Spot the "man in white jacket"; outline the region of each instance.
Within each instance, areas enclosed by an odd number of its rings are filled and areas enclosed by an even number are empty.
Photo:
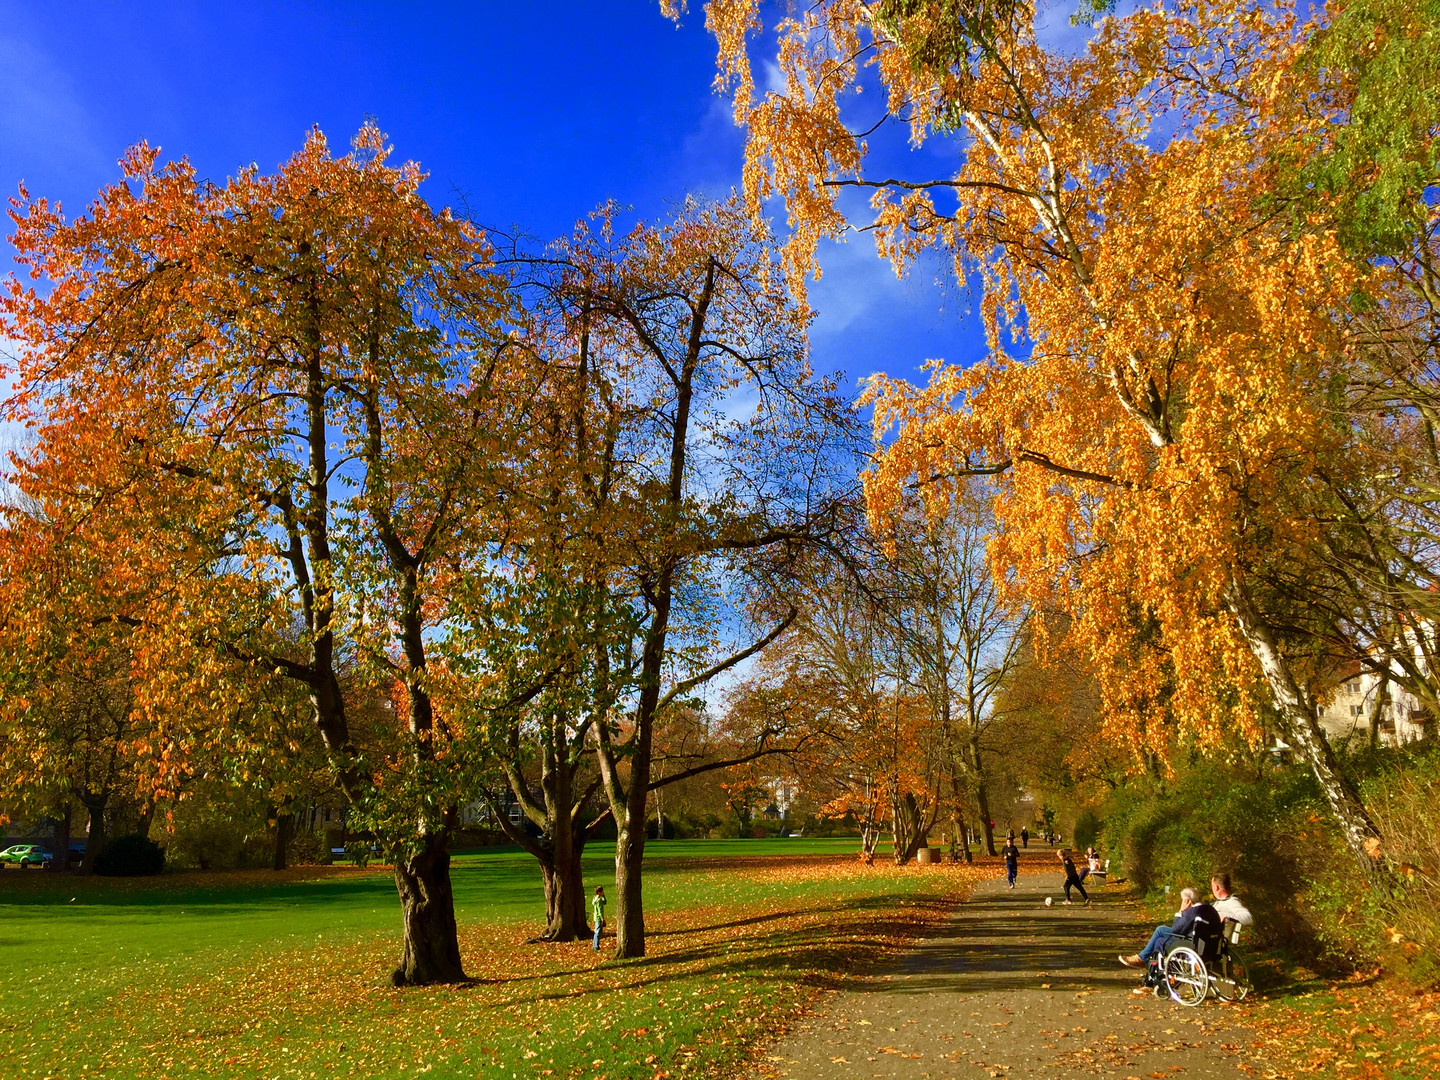
[[[1215,899],[1212,906],[1223,920],[1232,920],[1247,927],[1253,924],[1253,915],[1231,891],[1231,879],[1228,873],[1213,874],[1210,882]]]

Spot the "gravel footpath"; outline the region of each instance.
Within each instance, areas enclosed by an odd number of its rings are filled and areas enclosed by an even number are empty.
[[[1147,932],[1136,920],[1139,911],[1113,888],[1094,888],[1095,906],[1063,906],[1062,879],[1052,851],[1031,849],[1022,862],[1019,882],[1012,892],[1003,879],[983,882],[969,901],[958,906],[946,928],[893,968],[863,979],[861,988],[827,996],[823,1012],[811,1015],[763,1054],[758,1075],[809,1080],[864,1078],[1066,1078],[1094,1076],[1127,1078],[1277,1076],[1252,1059],[1250,1032],[1230,1021],[1241,1017],[1212,998],[1196,1009],[1131,993],[1139,974],[1119,966],[1116,954],[1138,950]],[[1042,904],[1047,893],[1056,899],[1053,908]]]

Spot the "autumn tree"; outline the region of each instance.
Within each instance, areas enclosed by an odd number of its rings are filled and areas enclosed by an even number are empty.
[[[617,681],[591,666],[597,650],[604,654],[610,643],[586,639],[596,628],[595,593],[569,587],[540,550],[544,534],[527,538],[510,551],[510,574],[466,574],[448,603],[455,616],[443,647],[450,659],[455,713],[483,735],[482,754],[489,780],[478,788],[507,838],[539,861],[547,919],[540,940],[562,942],[585,939],[589,927],[581,861],[585,844],[605,820],[595,804],[600,784],[589,742],[593,726],[615,703]],[[512,821],[507,811],[512,800],[524,820]]]
[[[560,255],[563,299],[585,351],[584,367],[595,391],[609,399],[610,447],[595,459],[595,488],[626,527],[606,535],[604,563],[590,577],[603,589],[593,615],[620,633],[581,634],[599,645],[590,667],[604,687],[591,700],[613,703],[590,729],[603,791],[617,825],[617,954],[628,958],[645,953],[641,871],[649,795],[659,783],[679,783],[685,771],[655,778],[654,733],[670,708],[772,643],[794,617],[785,600],[786,569],[808,544],[830,533],[848,459],[837,453],[837,442],[848,436],[850,420],[831,383],[810,371],[805,333],[808,317],[788,296],[763,232],[733,200],[715,205],[689,204],[672,220],[615,235],[611,210],[581,224]],[[754,633],[715,632],[726,621]]]
[[[889,831],[896,863],[907,864],[927,841],[941,811],[944,786],[955,778],[955,739],[937,723],[933,698],[924,691],[922,672],[900,620],[910,598],[900,591],[897,567],[869,544],[855,543],[844,561],[810,566],[795,627],[765,664],[771,676],[808,713],[813,739],[795,761],[800,782],[822,801],[821,813],[832,817],[851,816],[860,827],[862,861],[871,862],[882,834]],[[950,807],[963,830],[965,813],[960,800],[952,798]]]
[[[1099,685],[1086,654],[1062,647],[1066,639],[1063,616],[1045,613],[1029,620],[1020,632],[1014,661],[996,690],[994,719],[987,732],[992,740],[992,758],[1020,787],[1036,794],[1074,794],[1081,800],[1095,801],[1123,784],[1136,765],[1129,748],[1105,737]],[[1144,761],[1147,772],[1161,773],[1161,759],[1151,756]]]
[[[896,592],[890,616],[915,667],[914,682],[927,701],[933,717],[934,737],[949,776],[954,834],[959,838],[964,828],[959,806],[968,794],[975,798],[987,854],[996,855],[983,739],[994,718],[997,694],[1018,656],[1023,613],[1013,610],[993,575],[988,551],[994,527],[985,492],[977,486],[960,490],[940,517],[912,513],[896,524]]]
[[[1369,874],[1379,848],[1376,826],[1319,730],[1306,684],[1314,652],[1290,630],[1304,610],[1266,584],[1277,555],[1318,574],[1324,477],[1359,475],[1350,431],[1327,406],[1327,389],[1348,375],[1345,333],[1336,319],[1368,272],[1348,260],[1333,231],[1293,232],[1275,206],[1274,151],[1301,131],[1322,131],[1328,113],[1312,110],[1314,77],[1296,64],[1306,33],[1289,8],[1242,3],[1165,5],[1102,21],[1081,53],[1051,54],[1035,38],[1031,11],[955,4],[814,4],[780,27],[781,89],[757,96],[745,52],[757,9],[744,3],[708,9],[748,139],[746,179],[752,211],[770,194],[783,198],[794,223],[786,265],[796,283],[815,266],[816,244],[850,229],[838,196],[851,187],[870,191],[878,249],[901,269],[923,249],[940,248],[980,287],[991,358],[966,370],[937,364],[926,388],[880,378],[871,382],[877,433],[896,433],[866,484],[880,524],[908,482],[919,480],[937,512],[963,476],[996,477],[997,563],[1013,576],[1015,594],[1071,615],[1073,641],[1094,655],[1110,732],[1139,750],[1162,751],[1173,725],[1204,746],[1236,727],[1258,741],[1267,703],[1273,703],[1282,733],[1310,764],[1351,849]],[[896,179],[868,174],[865,136],[883,120],[902,125],[915,145],[944,138],[961,160],[953,175]],[[880,116],[856,117],[847,96],[869,78],[881,85]],[[1158,635],[1164,650],[1135,652],[1131,632],[1138,625]]]
[[[12,209],[18,258],[43,288],[11,279],[4,301],[4,331],[19,344],[7,417],[35,426],[37,446],[21,463],[18,485],[106,560],[130,609],[114,614],[133,627],[147,698],[139,704],[159,730],[182,738],[196,688],[230,679],[292,679],[309,698],[312,724],[341,790],[392,851],[405,928],[397,985],[462,979],[445,843],[464,784],[446,754],[464,733],[436,714],[430,690],[429,651],[437,575],[460,543],[477,543],[503,467],[518,456],[506,441],[525,393],[502,327],[507,301],[502,282],[483,270],[488,249],[476,231],[423,202],[416,165],[391,166],[382,135],[367,125],[348,156],[334,157],[318,131],[273,175],[249,166],[221,185],[200,180],[185,160],[160,166],[157,151],[141,143],[122,160],[124,176],[74,221],[46,200],[22,196]],[[362,744],[340,674],[347,663],[392,701],[387,727]]]

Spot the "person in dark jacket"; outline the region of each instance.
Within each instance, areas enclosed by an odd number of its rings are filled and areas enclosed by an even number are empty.
[[[1022,827],[1021,834],[1020,834],[1023,848],[1028,849],[1028,840],[1029,838],[1028,827]]]
[[[1077,889],[1085,902],[1086,906],[1090,905],[1091,901],[1078,874],[1072,853],[1069,848],[1062,848],[1058,854],[1065,873],[1064,889],[1066,897],[1064,904],[1071,904],[1071,888]]]
[[[1137,954],[1119,957],[1120,963],[1128,967],[1138,967],[1148,963],[1154,958],[1163,955],[1171,939],[1195,933],[1213,947],[1218,944],[1221,927],[1221,918],[1210,903],[1198,902],[1198,894],[1195,889],[1187,887],[1181,891],[1181,908],[1171,925],[1156,927],[1145,947]]]
[[[1009,884],[1009,888],[1014,889],[1018,871],[1018,859],[1019,851],[1012,836],[1007,841],[1001,853],[1004,858]]]

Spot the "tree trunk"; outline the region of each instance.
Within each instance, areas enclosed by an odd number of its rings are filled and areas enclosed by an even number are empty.
[[[984,772],[982,766],[978,736],[971,735],[968,746],[970,761],[974,779],[975,794],[980,815],[985,847],[987,854],[994,857],[998,854],[995,845]]]
[[[156,802],[152,799],[145,802],[137,821],[136,833],[147,839],[152,826],[156,810]]]
[[[1309,765],[1340,827],[1347,845],[1368,881],[1377,885],[1383,882],[1386,866],[1380,855],[1380,832],[1353,785],[1343,773],[1310,705],[1305,699],[1289,665],[1243,586],[1233,579],[1227,597],[1242,634],[1261,667],[1285,726],[1285,737]]]
[[[645,955],[644,918],[641,893],[645,814],[627,814],[627,821],[619,828],[616,849],[617,908],[616,917],[617,958],[637,958]]]
[[[587,917],[585,892],[581,862],[584,841],[578,838],[568,845],[566,852],[560,852],[558,843],[553,859],[540,861],[546,906],[547,927],[538,940],[554,942],[571,942],[589,939],[591,932]]]
[[[1386,710],[1391,707],[1390,680],[1387,673],[1380,678],[1368,733],[1368,740],[1369,748],[1373,751],[1378,747],[1380,726],[1383,721]],[[1397,745],[1399,734],[1398,720],[1394,725]]]
[[[907,865],[915,856],[918,851],[928,841],[928,825],[925,815],[912,792],[907,792],[903,798],[895,802],[892,818],[892,842],[894,859],[897,865]]]
[[[973,856],[968,835],[968,828],[963,813],[957,807],[955,814],[957,829],[965,863],[973,865]]]
[[[426,837],[424,850],[409,858],[396,860],[394,873],[403,916],[403,950],[401,962],[391,976],[396,987],[462,982],[466,980],[460,955],[449,868],[450,860],[443,835]]]
[[[59,814],[57,818],[56,841],[56,850],[50,867],[59,873],[69,870],[71,834],[71,807],[69,803],[65,803],[59,809]]]
[[[861,861],[867,865],[873,864],[875,852],[880,838],[880,827],[873,814],[867,814],[861,825]]]
[[[105,793],[96,794],[87,791],[80,796],[88,814],[86,851],[82,863],[82,872],[89,873],[93,870],[94,862],[106,840],[104,814],[107,798]]]
[[[294,814],[290,812],[282,812],[277,815],[276,824],[276,834],[273,864],[273,870],[278,871],[286,870],[288,863],[288,848],[294,832]]]

